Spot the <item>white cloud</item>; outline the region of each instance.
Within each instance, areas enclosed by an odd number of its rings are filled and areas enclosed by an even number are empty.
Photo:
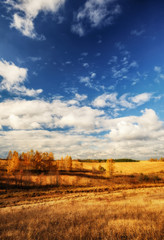
[[[111,65],[112,63],[116,63],[118,59],[118,57],[116,56],[112,56],[112,58],[108,61],[108,65]]]
[[[28,56],[28,60],[32,61],[33,62],[41,61],[43,59],[40,57],[34,57],[30,56],[29,58]]]
[[[110,107],[115,108],[117,104],[117,93],[113,93],[111,94],[105,94],[101,95],[94,100],[92,104],[95,107],[101,108],[109,106],[107,107]]]
[[[65,64],[67,65],[69,65],[73,62],[69,61],[66,61]]]
[[[1,60],[0,63],[0,74],[3,78],[3,81],[1,83],[1,87],[5,86],[3,87],[6,89],[10,89],[10,85],[11,86],[18,83],[23,83],[25,80],[27,76],[27,69],[25,68],[20,68],[18,67],[13,63],[8,62],[4,60]]]
[[[126,99],[128,96],[128,94],[124,94],[120,97],[119,102],[119,103],[122,107],[129,108],[134,108],[134,107],[133,103],[130,102],[128,98],[128,100]]]
[[[110,133],[109,136],[113,141],[120,141],[125,140],[123,141],[130,140],[135,140],[133,141],[139,140],[154,139],[162,136],[160,132],[160,130],[164,131],[162,122],[160,122],[155,112],[151,109],[145,109],[145,111],[142,111],[143,115],[139,117],[135,117],[123,118],[112,128]]]
[[[83,67],[88,68],[89,66],[89,64],[87,63],[83,63]]]
[[[125,47],[123,43],[119,42],[118,41],[115,45],[117,49],[119,49],[121,51],[125,49]]]
[[[6,60],[1,60],[0,63],[0,75],[2,78],[2,80],[0,84],[0,90],[6,90],[11,93],[20,95],[35,96],[36,96],[42,92],[42,89],[35,90],[33,89],[29,89],[24,86],[24,83],[27,77],[27,72],[29,71],[25,68],[21,68],[15,65],[14,63],[5,61]]]
[[[84,5],[84,7],[80,8],[76,14],[75,18],[74,23],[72,26],[72,31],[79,35],[79,36],[83,36],[87,33],[88,29],[96,28],[100,28],[100,27],[113,24],[114,19],[121,13],[121,8],[117,0],[87,0]],[[86,24],[87,21],[87,26]]]
[[[143,94],[139,94],[131,98],[132,102],[136,103],[137,105],[141,105],[150,100],[152,96],[152,93],[141,93]]]
[[[37,17],[40,12],[49,13],[47,12],[56,13],[59,9],[63,4],[64,4],[65,0],[36,0],[38,1],[32,0],[27,0],[29,1],[23,0],[19,1],[19,0],[14,1],[12,0],[6,0],[5,4],[6,3],[16,11],[13,16],[13,22],[11,23],[11,27],[13,27],[20,31],[23,35],[32,38],[36,38],[42,40],[46,39],[45,38],[44,36],[40,36],[35,32],[34,21]]]
[[[63,101],[59,99],[56,99],[51,102],[46,101],[42,100],[34,100],[30,101],[24,100],[13,100],[7,101],[0,103],[0,113],[1,111],[0,125],[15,129],[25,129],[44,128],[48,127],[49,128],[61,128],[70,127],[76,129],[79,131],[85,131],[86,129],[91,131],[96,128],[99,121],[99,117],[105,112],[99,110],[93,109],[87,106],[81,107],[79,102],[84,100],[87,96],[77,94],[75,99],[68,101]]]
[[[109,94],[105,93],[96,98],[92,103],[93,106],[96,107],[101,108],[108,107],[114,109],[114,113],[119,112],[117,111],[122,111],[128,108],[131,109],[143,104],[149,101],[152,97],[152,93],[145,93],[139,94],[133,97],[130,96],[130,94],[124,94],[118,98],[118,94],[117,93],[113,93]]]
[[[80,83],[82,83],[87,87],[88,87],[97,91],[103,90],[103,92],[105,88],[103,84],[102,86],[96,79],[96,73],[94,72],[90,72],[88,76],[81,76],[79,77],[80,81]]]
[[[115,88],[119,83],[120,82],[124,80],[131,82],[132,82],[131,85],[133,86],[140,80],[141,76],[141,75],[138,71],[139,65],[136,60],[132,59],[130,52],[126,50],[126,48],[121,42],[117,42],[115,45],[118,50],[119,50],[119,54],[118,56],[116,55],[112,56],[107,63],[110,67],[111,77],[114,81],[115,79],[114,86]],[[125,85],[124,85],[125,87],[127,86]],[[138,78],[135,77],[137,76]]]
[[[87,77],[80,77],[80,83],[85,83],[85,86],[92,87],[92,83],[91,82],[90,77],[86,76]]]
[[[95,78],[96,77],[96,73],[92,72],[91,73],[91,78]]]
[[[59,158],[63,155],[69,154],[74,158],[123,158],[125,157],[139,159],[147,159],[151,157],[159,157],[164,155],[164,151],[163,147],[164,141],[164,132],[163,123],[158,118],[155,112],[151,109],[145,109],[140,116],[133,116],[111,119],[108,117],[100,114],[100,112],[92,112],[92,109],[86,107],[81,109],[76,107],[77,112],[73,112],[72,109],[67,107],[65,102],[56,102],[54,103],[50,103],[41,101],[24,102],[21,106],[21,102],[16,102],[13,113],[9,119],[14,129],[18,129],[18,126],[22,124],[22,117],[21,112],[26,115],[26,120],[28,123],[30,117],[34,128],[39,128],[39,121],[35,121],[35,113],[39,115],[38,120],[41,115],[46,116],[45,120],[49,121],[49,116],[47,115],[51,110],[60,105],[58,109],[58,114],[62,113],[63,109],[66,107],[61,123],[65,125],[75,125],[77,129],[64,131],[54,130],[49,131],[44,129],[40,130],[23,130],[1,131],[0,145],[1,153],[6,157],[8,150],[16,150],[20,152],[27,151],[31,149],[42,151],[50,151],[54,152],[55,158]],[[103,130],[109,132],[105,135],[99,134],[92,136],[88,134],[90,128],[97,129],[95,123],[99,117],[99,127]],[[86,130],[83,132],[79,132],[78,129],[80,125]],[[6,109],[2,110],[7,110],[11,103],[11,101],[6,104]],[[10,113],[13,109],[14,103],[9,109]],[[1,114],[4,113],[8,116],[9,112],[4,112],[0,111]],[[89,124],[86,125],[89,118],[90,119]],[[76,125],[79,120],[79,126]],[[88,115],[88,119],[85,121],[87,117]]]
[[[20,31],[23,35],[31,38],[37,38],[37,34],[35,32],[34,28],[33,19],[29,18],[24,18],[18,15],[19,14],[14,14],[13,19],[13,21],[10,26],[11,28],[15,28]]]
[[[138,67],[138,63],[135,61],[134,61],[130,63],[129,66],[130,68],[133,67],[135,68]]]
[[[87,95],[83,94],[81,95],[76,93],[75,96],[76,100],[81,101],[85,100],[86,98],[87,100]]]
[[[155,66],[154,69],[155,72],[160,73],[161,71],[161,67],[159,66]]]

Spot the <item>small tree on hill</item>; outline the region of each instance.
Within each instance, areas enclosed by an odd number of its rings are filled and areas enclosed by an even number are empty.
[[[113,159],[107,159],[106,164],[106,176],[108,177],[112,177],[114,173],[114,163]]]

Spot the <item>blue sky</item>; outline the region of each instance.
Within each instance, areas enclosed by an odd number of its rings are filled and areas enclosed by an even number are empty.
[[[0,5],[0,135],[0,148],[1,156],[5,156],[9,150],[16,150],[20,152],[27,151],[31,149],[42,151],[52,151],[57,159],[69,153],[73,158],[122,158],[147,159],[151,157],[164,157],[164,111],[163,107],[164,97],[164,30],[163,26],[164,18],[163,14],[164,2],[147,0],[140,1],[130,0],[85,0],[81,1],[65,0],[1,0]]]

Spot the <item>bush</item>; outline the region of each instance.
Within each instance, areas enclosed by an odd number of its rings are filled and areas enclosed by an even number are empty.
[[[99,165],[98,169],[99,171],[104,172],[105,170],[105,168],[100,165]]]
[[[153,176],[152,179],[154,182],[157,182],[161,180],[161,178],[157,176]]]
[[[139,181],[143,182],[144,181],[149,181],[150,179],[148,175],[144,175],[142,172],[139,177]]]

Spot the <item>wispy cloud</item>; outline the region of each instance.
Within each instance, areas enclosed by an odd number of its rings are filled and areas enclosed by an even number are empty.
[[[95,80],[96,76],[96,73],[95,72],[91,72],[87,75],[89,76],[81,76],[79,77],[80,81],[80,83],[82,83],[87,87],[91,88],[97,91],[99,91],[105,88],[104,87],[104,86],[100,84],[100,83]]]
[[[29,60],[33,62],[41,61],[43,59],[40,57],[39,57],[32,56],[28,57],[28,61]]]
[[[82,51],[81,56],[87,57],[85,56],[88,56],[88,52],[83,52]]]
[[[135,29],[131,31],[131,35],[137,36],[138,37],[144,34],[145,32],[145,30],[143,29],[139,30]]]
[[[6,60],[1,60],[0,63],[0,75],[2,78],[2,80],[0,84],[0,91],[6,90],[12,94],[20,95],[29,96],[31,97],[36,96],[42,92],[42,89],[37,89],[37,90],[25,88],[24,84],[27,78],[27,72],[28,72],[27,68],[21,68],[15,65],[14,63],[5,61]]]
[[[138,105],[140,105],[144,104],[144,103],[149,101],[152,97],[152,93],[141,93],[143,94],[139,94],[131,98],[132,102]]]
[[[72,26],[72,31],[80,36],[84,36],[87,32],[91,30],[91,29],[98,28],[109,25],[112,25],[116,17],[120,15],[122,11],[120,5],[119,5],[117,0],[87,0],[84,5],[84,6],[80,8],[77,12],[75,16],[74,23]]]
[[[43,0],[39,0],[35,1],[31,0],[26,1],[26,0],[19,1],[19,0],[14,1],[12,0],[5,0],[5,4],[10,7],[10,9],[14,10],[15,12],[13,16],[13,20],[10,26],[16,29],[22,33],[25,36],[35,39],[43,40],[46,38],[42,35],[38,35],[35,30],[34,21],[37,17],[40,12],[48,13],[46,12],[56,13],[63,4],[64,4],[65,0],[49,0],[45,1]]]
[[[89,65],[86,61],[84,64],[83,62],[83,67],[88,68],[89,66]]]
[[[156,73],[155,80],[153,80],[157,83],[160,83],[161,80],[164,80],[164,71],[162,67],[160,66],[154,66],[154,72]]]
[[[159,66],[155,66],[154,69],[155,72],[160,73],[161,71],[161,67]]]
[[[107,63],[109,65],[111,74],[111,78],[115,81],[113,85],[115,86],[121,81],[125,79],[130,81],[134,81],[132,82],[132,86],[134,84],[135,85],[139,80],[138,71],[139,65],[136,60],[132,59],[130,52],[126,49],[125,45],[120,42],[119,42],[115,44],[115,46],[118,50],[118,54],[112,56]]]

